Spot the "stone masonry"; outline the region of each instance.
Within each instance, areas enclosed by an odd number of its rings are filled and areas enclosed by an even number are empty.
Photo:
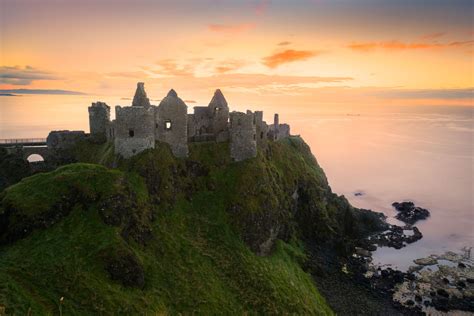
[[[290,135],[290,127],[286,124],[280,124],[278,114],[275,114],[274,123],[270,126],[263,120],[263,111],[233,112],[229,113],[228,103],[220,90],[216,90],[208,106],[196,106],[192,114],[187,114],[187,106],[184,101],[179,98],[176,92],[172,89],[158,106],[151,105],[144,88],[144,83],[139,82],[131,106],[115,106],[115,119],[110,121],[110,107],[102,102],[93,103],[89,108],[89,120],[91,137],[115,143],[115,153],[125,158],[133,156],[144,150],[155,147],[155,142],[159,141],[169,144],[173,153],[177,157],[188,157],[188,142],[212,141],[217,142],[230,142],[230,155],[235,162],[255,157],[259,148],[265,150],[269,141],[277,141]]]

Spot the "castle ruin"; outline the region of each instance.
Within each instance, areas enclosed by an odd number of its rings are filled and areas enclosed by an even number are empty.
[[[139,82],[131,106],[115,106],[115,120],[110,120],[110,107],[102,102],[93,103],[88,109],[89,113],[90,136],[99,142],[106,141],[114,142],[115,148],[115,153],[125,158],[131,157],[149,148],[154,148],[156,140],[169,144],[173,153],[177,157],[188,157],[188,143],[209,141],[220,142],[230,142],[230,155],[234,161],[240,161],[257,156],[257,148],[265,149],[268,141],[274,141],[290,136],[290,128],[288,124],[280,124],[278,114],[275,114],[273,124],[269,125],[263,120],[263,111],[230,112],[227,101],[220,90],[216,90],[208,106],[195,106],[193,114],[188,114],[185,102],[179,98],[176,92],[172,89],[158,106],[151,105],[144,88],[144,83]]]

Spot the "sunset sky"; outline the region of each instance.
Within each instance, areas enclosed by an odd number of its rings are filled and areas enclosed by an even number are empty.
[[[446,0],[418,1],[321,0],[277,1],[224,1],[214,0],[184,1],[152,1],[0,0],[0,65],[0,88],[4,93],[22,89],[58,89],[103,96],[132,97],[137,81],[143,81],[151,99],[161,99],[170,88],[174,88],[190,107],[195,103],[207,104],[216,88],[221,88],[231,103],[262,105],[281,104],[305,107],[320,103],[331,104],[363,103],[368,104],[473,105],[474,69],[473,1]]]

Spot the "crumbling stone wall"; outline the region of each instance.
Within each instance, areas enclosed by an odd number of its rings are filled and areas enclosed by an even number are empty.
[[[128,158],[136,154],[149,148],[155,148],[154,119],[155,107],[145,107],[139,106],[123,107],[117,106],[116,109],[115,132],[115,153],[120,155],[125,158]]]
[[[172,89],[164,99],[160,102],[159,106],[155,108],[155,132],[154,134],[156,139],[163,142],[168,143],[171,147],[173,154],[178,157],[188,157],[188,150],[187,119],[188,117],[186,104],[178,97],[176,92]]]
[[[290,126],[287,124],[279,124],[278,131],[278,136],[277,140],[285,138],[290,136]]]
[[[268,129],[268,131],[269,139],[274,141],[282,139],[290,136],[290,126],[287,124],[280,124],[279,121],[279,115],[275,113],[274,118],[274,124],[270,125]]]
[[[85,139],[86,135],[83,131],[74,131],[64,130],[62,131],[52,131],[48,134],[46,142],[49,150],[56,150],[69,149],[73,147],[77,142]]]
[[[196,106],[194,109],[194,114],[190,114],[188,117],[188,137],[190,137],[191,141],[199,141],[214,140],[211,126],[212,124],[209,115],[208,107]]]
[[[246,113],[238,112],[234,112],[230,113],[230,140],[231,156],[234,161],[241,161],[250,158],[256,157],[257,153],[256,128],[256,124],[255,115],[249,111]]]
[[[266,149],[268,144],[268,126],[264,120],[263,122],[263,111],[256,111],[254,112],[256,124],[256,139],[258,148]]]
[[[111,120],[107,126],[106,132],[107,140],[111,142],[114,141],[115,137],[115,127],[116,125],[115,120]]]
[[[88,106],[89,118],[90,134],[93,139],[97,141],[105,141],[107,138],[107,129],[110,119],[110,107],[106,103],[98,101],[94,103],[89,107]]]

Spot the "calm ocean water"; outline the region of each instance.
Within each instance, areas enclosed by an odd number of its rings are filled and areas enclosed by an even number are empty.
[[[374,261],[406,269],[414,259],[447,251],[459,251],[474,244],[473,166],[474,148],[474,108],[462,107],[405,107],[383,106],[379,107],[316,105],[312,109],[293,107],[280,108],[264,107],[266,121],[271,121],[271,111],[280,112],[280,122],[290,122],[293,134],[300,134],[310,145],[314,154],[325,171],[333,191],[346,196],[354,206],[384,212],[392,223],[395,213],[390,204],[395,201],[412,200],[419,206],[430,209],[431,218],[416,224],[424,235],[423,239],[400,250],[381,248],[374,253]],[[115,98],[103,98],[87,96],[22,96],[18,97],[0,97],[0,138],[46,137],[49,130],[88,130],[87,106],[93,101],[102,99],[111,105],[119,104],[126,105],[130,102]],[[363,196],[355,196],[354,192],[363,192]],[[251,110],[256,110],[263,107],[255,107]]]

